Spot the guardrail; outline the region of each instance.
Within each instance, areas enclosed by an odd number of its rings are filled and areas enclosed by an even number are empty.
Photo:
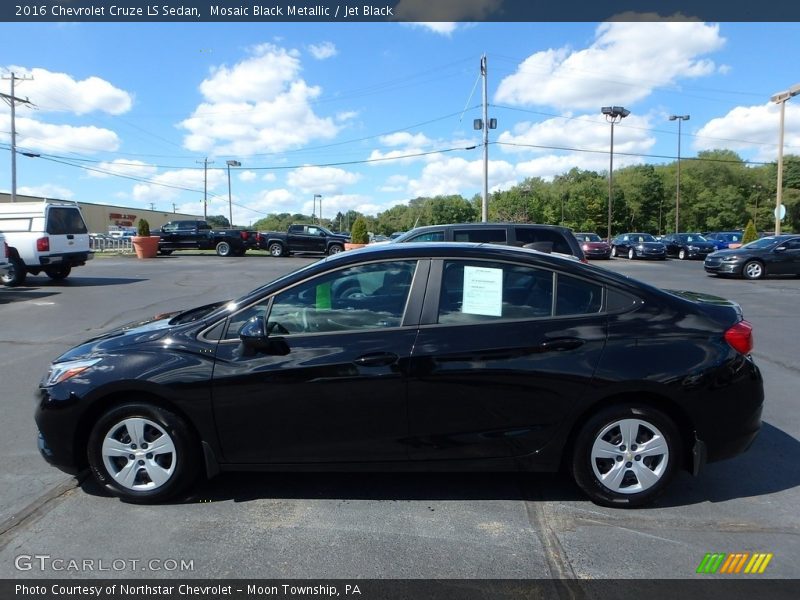
[[[96,252],[104,252],[127,253],[133,252],[132,243],[130,237],[122,237],[120,238],[90,238],[90,248]]]

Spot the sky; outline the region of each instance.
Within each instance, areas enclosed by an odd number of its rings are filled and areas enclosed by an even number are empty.
[[[202,215],[205,182],[209,215],[228,215],[228,160],[242,163],[229,171],[234,223],[245,226],[271,213],[312,213],[319,194],[324,218],[351,209],[373,215],[415,197],[456,194],[471,198],[483,190],[482,133],[473,129],[473,120],[482,116],[481,54],[486,54],[489,116],[498,120],[489,137],[489,191],[507,189],[532,176],[548,180],[575,167],[608,173],[610,128],[599,108],[620,105],[631,111],[614,129],[614,167],[674,162],[678,154],[678,121],[669,121],[669,115],[690,115],[681,125],[680,151],[683,158],[711,149],[730,149],[754,164],[777,160],[780,109],[769,97],[800,82],[800,23],[749,23],[647,22],[549,23],[0,23],[2,93],[10,94],[10,73],[16,74],[15,95],[32,103],[15,107],[18,151],[17,167],[17,193],[22,194]],[[10,107],[0,102],[0,192],[11,190]],[[800,98],[785,105],[785,154],[800,154]]]

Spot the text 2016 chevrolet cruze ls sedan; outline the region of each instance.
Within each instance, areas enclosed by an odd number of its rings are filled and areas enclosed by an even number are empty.
[[[155,502],[185,491],[198,474],[234,470],[568,470],[593,502],[612,506],[637,506],[653,500],[680,468],[697,473],[705,462],[731,457],[747,449],[760,429],[763,398],[762,378],[751,357],[751,328],[734,302],[688,292],[666,292],[609,271],[528,249],[478,244],[423,243],[380,245],[327,258],[266,285],[233,302],[186,311],[113,331],[75,347],[57,359],[42,382],[36,415],[41,451],[50,462],[73,474],[87,466],[98,481],[126,501]]]

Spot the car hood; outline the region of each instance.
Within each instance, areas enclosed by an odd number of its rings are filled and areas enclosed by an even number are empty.
[[[95,354],[111,352],[128,347],[158,340],[166,336],[177,328],[196,321],[226,303],[224,301],[187,310],[159,314],[149,319],[129,323],[90,339],[72,348],[53,361],[55,363],[71,360]]]
[[[744,250],[741,248],[737,248],[735,249],[726,249],[718,250],[709,255],[710,257],[721,258],[735,256],[741,256],[747,253],[751,253],[753,250]]]

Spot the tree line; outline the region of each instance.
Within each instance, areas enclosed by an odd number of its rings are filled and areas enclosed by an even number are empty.
[[[775,163],[751,166],[730,150],[701,151],[696,157],[682,159],[680,165],[679,230],[685,232],[743,229],[752,218],[758,231],[774,231],[777,167]],[[529,222],[564,225],[576,231],[598,232],[605,238],[607,231],[609,189],[608,174],[574,168],[550,181],[530,177],[514,187],[489,194],[489,221]],[[662,234],[675,232],[677,175],[678,163],[663,165],[636,165],[615,170],[613,174],[612,234],[628,231],[638,231]],[[386,235],[424,225],[479,221],[481,213],[481,196],[477,195],[469,199],[456,195],[414,198],[373,216],[350,211],[323,220],[322,224],[336,231],[348,231],[359,215],[366,220],[370,232]],[[787,211],[781,230],[800,232],[800,156],[786,156],[784,160],[783,180],[784,184],[783,201]],[[306,214],[273,214],[254,223],[253,228],[260,230],[284,230],[292,223],[312,221]]]

